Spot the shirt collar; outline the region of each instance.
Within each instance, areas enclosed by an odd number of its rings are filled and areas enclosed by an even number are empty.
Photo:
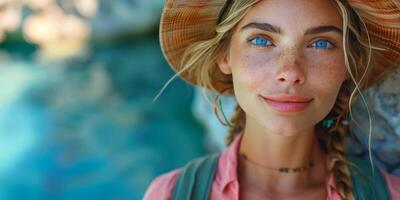
[[[237,162],[238,157],[238,153],[240,145],[241,140],[243,135],[243,131],[241,133],[237,135],[227,149],[222,153],[218,166],[222,168],[218,169],[218,171],[223,172],[219,174],[222,176],[220,177],[221,183],[221,191],[222,191],[231,183],[235,181],[237,181],[237,170],[238,160]]]

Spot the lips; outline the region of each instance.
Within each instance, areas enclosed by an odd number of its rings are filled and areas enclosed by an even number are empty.
[[[263,97],[266,103],[271,107],[276,110],[280,112],[298,112],[303,110],[307,108],[312,100],[314,99],[303,96],[296,95],[282,94],[273,94],[275,95],[263,96]]]
[[[265,96],[262,97],[265,99],[270,100],[278,102],[288,102],[299,103],[303,103],[312,101],[312,98],[304,97],[306,96],[294,95],[285,94],[281,93],[283,94],[277,94]]]

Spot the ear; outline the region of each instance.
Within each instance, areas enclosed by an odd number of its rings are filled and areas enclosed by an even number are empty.
[[[228,57],[226,54],[217,60],[217,64],[219,68],[224,74],[228,75],[232,74],[232,71],[228,61]]]

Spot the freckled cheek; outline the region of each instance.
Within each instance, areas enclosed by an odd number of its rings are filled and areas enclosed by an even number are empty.
[[[338,92],[342,83],[344,80],[347,72],[344,63],[340,59],[338,60],[331,60],[324,62],[322,62],[310,67],[310,70],[309,79],[311,79],[320,86],[320,90],[327,94],[331,94],[334,92]]]
[[[254,90],[261,87],[259,86],[265,84],[267,80],[271,78],[272,71],[270,70],[273,68],[268,66],[271,58],[264,54],[250,53],[243,52],[239,55],[233,55],[233,63],[232,61],[233,67],[233,78],[238,82],[245,84],[246,87],[251,90]]]
[[[320,54],[310,54],[306,56],[309,64],[308,64],[310,68],[316,70],[320,75],[321,73],[321,77],[328,78],[330,78],[326,80],[337,80],[341,81],[345,78],[347,71],[346,66],[345,68],[344,56],[342,52],[333,52],[335,53],[322,55]],[[323,77],[326,76],[328,77]]]

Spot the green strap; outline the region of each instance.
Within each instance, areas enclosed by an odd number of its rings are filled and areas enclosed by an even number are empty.
[[[186,165],[181,171],[174,190],[172,200],[208,200],[216,170],[217,164],[220,154],[214,154],[193,160]],[[354,195],[357,200],[390,200],[390,194],[385,179],[377,167],[372,168],[370,164],[367,160],[353,156],[348,156]]]
[[[211,189],[215,174],[218,160],[221,154],[218,153],[210,155],[190,161],[181,171],[179,176],[175,187],[172,198],[174,200],[207,200]]]
[[[390,195],[385,178],[380,171],[376,166],[373,168],[368,160],[361,158],[353,156],[348,156],[350,170],[351,172],[351,179],[353,187],[353,191],[355,196],[357,200],[389,200],[391,199]]]

